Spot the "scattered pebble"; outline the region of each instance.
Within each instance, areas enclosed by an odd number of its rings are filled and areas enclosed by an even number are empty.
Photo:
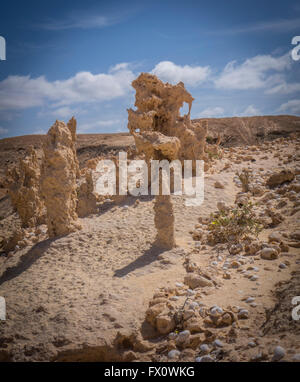
[[[179,357],[180,353],[181,352],[175,349],[174,349],[170,351],[169,350],[168,357],[170,359],[174,359]]]
[[[213,306],[210,310],[211,315],[215,316],[219,316],[218,315],[223,313],[223,309],[221,307],[217,306]]]
[[[241,309],[238,313],[238,318],[241,319],[247,319],[249,316],[249,311],[245,309]]]
[[[221,341],[217,339],[214,341],[214,345],[218,347],[223,347],[224,346],[222,342],[223,341]]]
[[[208,345],[207,344],[204,344],[200,345],[200,348],[201,352],[206,353],[210,352],[208,351],[210,350]]]
[[[174,332],[173,332],[169,333],[168,339],[169,338],[171,340],[175,340],[177,338],[178,334]]]
[[[272,360],[273,361],[278,361],[285,357],[286,352],[284,348],[280,346],[276,346],[274,350],[274,354]]]
[[[205,356],[198,357],[194,360],[197,362],[214,362],[214,359],[209,355],[203,355]]]
[[[191,334],[189,330],[185,330],[181,332],[180,332],[177,337],[176,340],[176,344],[181,344],[185,343],[189,341],[190,335]]]
[[[189,306],[190,308],[194,310],[198,308],[199,306],[200,305],[196,302],[192,302]]]
[[[187,289],[187,295],[190,296],[194,295],[197,293],[191,289]]]

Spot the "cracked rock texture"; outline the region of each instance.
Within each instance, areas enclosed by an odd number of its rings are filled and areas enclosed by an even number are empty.
[[[70,130],[63,122],[57,120],[47,133],[46,141],[43,147],[44,155],[42,166],[41,183],[41,190],[45,203],[47,211],[47,224],[49,237],[65,235],[80,228],[80,224],[77,221],[77,215],[76,210],[77,200],[76,185],[77,165],[74,147],[74,139]]]
[[[160,247],[168,249],[175,247],[174,226],[174,219],[175,221],[173,210],[173,206],[171,200],[171,195],[157,195],[155,199],[154,206],[154,211],[155,215],[154,220],[157,231],[156,244]]]
[[[157,160],[166,160],[170,161],[178,159],[182,161],[187,159],[194,160],[205,159],[205,143],[207,131],[207,124],[192,124],[190,120],[190,114],[193,98],[186,90],[183,83],[181,82],[174,86],[167,83],[165,84],[155,76],[147,73],[142,73],[132,84],[136,91],[136,100],[135,104],[137,110],[128,109],[128,129],[134,138],[138,153],[143,153],[148,164],[152,159]],[[173,208],[170,195],[162,195],[161,188],[159,194],[155,197],[154,210],[155,215],[154,220],[157,231],[156,244],[160,247],[170,249],[175,247],[174,228],[174,219]],[[179,112],[185,101],[189,106],[188,114],[182,117]]]
[[[28,150],[28,154],[24,159],[20,159],[18,165],[8,170],[6,180],[13,208],[18,212],[23,227],[32,227],[41,224],[45,221],[45,207],[43,202],[40,197],[40,164],[37,157],[37,153],[31,145]]]
[[[72,150],[73,152],[76,169],[76,177],[79,178],[80,176],[79,162],[77,158],[76,149],[76,134],[77,122],[75,118],[73,116],[69,121],[67,125],[67,126],[70,131],[72,138],[73,145],[72,146]]]
[[[207,132],[207,123],[192,123],[190,119],[190,114],[193,98],[186,90],[183,83],[179,82],[177,85],[165,84],[154,75],[146,73],[142,73],[137,79],[133,81],[132,85],[136,91],[136,99],[135,104],[137,110],[128,109],[128,128],[130,132],[134,137],[136,146],[139,153],[144,153],[147,160],[162,156],[170,160],[179,159],[182,161],[186,159],[206,159],[205,150],[205,143]],[[188,115],[180,116],[180,109],[185,103],[189,105]]]

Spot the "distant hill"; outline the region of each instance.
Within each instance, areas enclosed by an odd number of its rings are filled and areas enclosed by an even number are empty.
[[[273,139],[281,136],[285,137],[293,133],[300,133],[300,117],[284,115],[278,116],[265,116],[243,117],[217,118],[208,118],[208,140],[215,141],[219,133],[222,138],[222,143],[224,146],[245,145],[243,144],[251,145],[265,139]],[[91,158],[110,152],[114,152],[124,150],[134,144],[133,137],[128,133],[110,133],[105,134],[78,134],[77,139],[77,152],[80,164]],[[17,137],[5,138],[0,140],[0,177],[4,174],[6,167],[15,162],[21,157],[25,157],[26,148],[32,145],[37,149],[41,148],[45,135],[27,135]],[[205,119],[196,119],[192,121],[200,121]]]
[[[208,120],[208,127],[209,131],[208,136],[212,138],[217,138],[218,134],[220,134],[222,138],[222,143],[227,146],[230,146],[242,144],[254,144],[263,139],[271,139],[288,136],[292,133],[300,133],[300,117],[287,115],[281,115],[277,116],[264,116],[242,117],[216,118],[210,118],[196,119],[192,121]]]

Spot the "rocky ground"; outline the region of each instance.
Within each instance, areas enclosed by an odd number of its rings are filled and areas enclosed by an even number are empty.
[[[201,206],[187,207],[184,203],[184,196],[173,196],[177,248],[165,252],[153,245],[155,234],[152,196],[128,197],[120,205],[108,200],[99,206],[99,211],[80,220],[83,230],[55,239],[48,239],[44,224],[33,230],[28,229],[24,248],[17,246],[11,251],[0,255],[0,295],[5,297],[7,306],[7,321],[0,321],[0,359],[18,361],[214,361],[300,361],[300,322],[292,319],[292,297],[300,295],[300,234],[299,229],[300,207],[299,193],[300,189],[299,137],[289,137],[261,142],[251,146],[242,145],[223,149],[213,159],[213,165],[205,175],[205,201]],[[254,203],[253,211],[261,220],[264,227],[257,237],[234,245],[212,242],[209,223],[211,213],[245,203],[249,200]],[[8,198],[4,196],[1,200],[1,233],[12,231],[18,224],[18,217],[12,212]],[[242,192],[242,184],[237,174],[245,168],[251,178],[249,192]],[[82,163],[93,154],[93,148],[83,149]]]

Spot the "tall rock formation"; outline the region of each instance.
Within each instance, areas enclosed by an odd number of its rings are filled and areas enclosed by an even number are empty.
[[[62,236],[81,228],[77,220],[76,208],[77,204],[76,179],[78,168],[78,163],[76,158],[75,143],[75,139],[70,128],[64,122],[56,121],[47,134],[45,143],[43,147],[44,155],[42,166],[41,179],[41,191],[47,211],[47,219],[48,233],[50,237]]]

